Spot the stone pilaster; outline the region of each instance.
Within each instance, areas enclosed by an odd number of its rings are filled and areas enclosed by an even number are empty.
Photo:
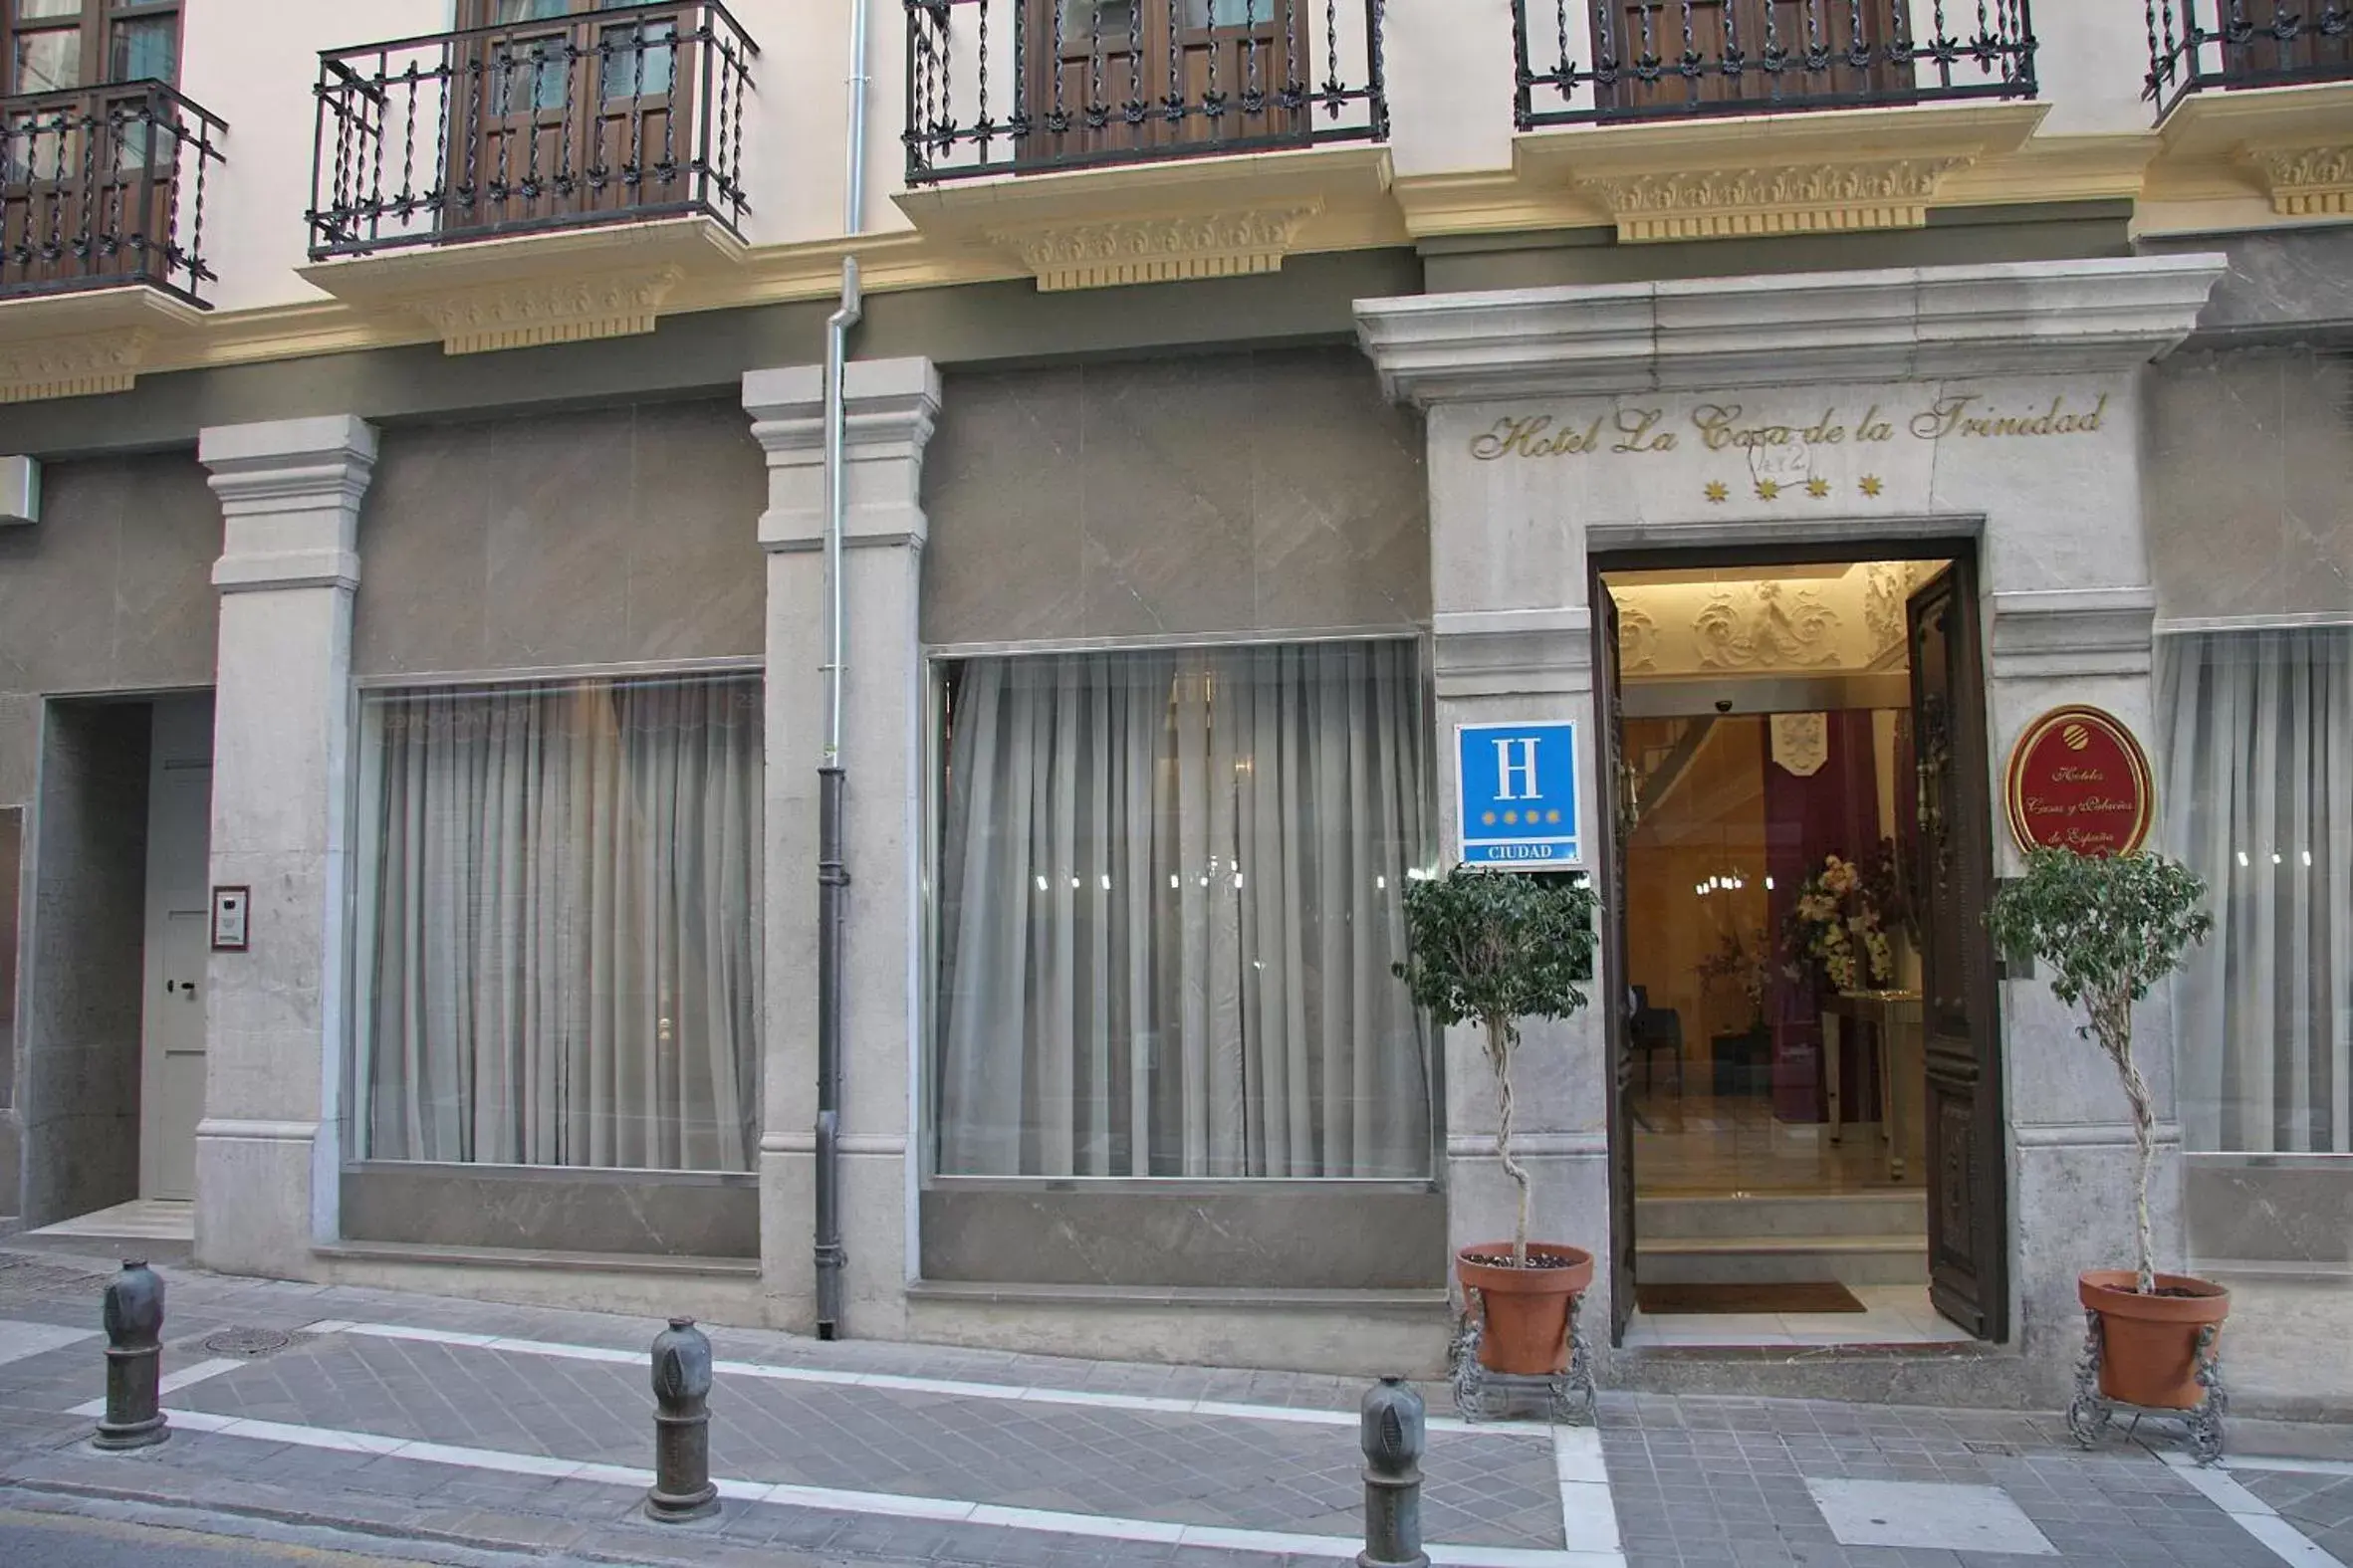
[[[846,1255],[841,1331],[860,1337],[903,1337],[914,1238],[911,1142],[920,1057],[921,844],[924,685],[917,616],[926,521],[920,501],[921,462],[939,410],[940,380],[928,359],[855,360],[847,368],[845,590],[847,633],[843,736],[847,888],[843,965],[842,1225]],[[824,387],[819,365],[749,371],[742,396],[769,465],[769,503],[759,527],[767,561],[767,987],[761,1175],[763,1286],[773,1321],[805,1331],[815,1320],[814,1215],[817,1036],[818,782],[824,742]]]
[[[350,668],[357,513],[377,452],[374,429],[349,414],[204,429],[198,449],[224,513],[224,549],[212,575],[220,594],[210,880],[250,888],[249,950],[211,957],[205,1113],[196,1133],[196,1260],[223,1271],[298,1277],[312,1272],[312,1241],[335,1235],[341,1072],[349,1012],[344,933],[352,851],[348,818],[353,714]]]

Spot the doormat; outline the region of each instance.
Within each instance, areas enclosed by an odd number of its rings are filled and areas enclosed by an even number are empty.
[[[1862,1313],[1868,1309],[1845,1285],[1835,1281],[1687,1283],[1637,1283],[1636,1294],[1639,1310],[1652,1315],[1704,1314]]]

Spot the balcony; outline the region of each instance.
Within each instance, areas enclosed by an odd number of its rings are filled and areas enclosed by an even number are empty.
[[[710,219],[735,236],[747,204],[740,169],[754,43],[717,0],[596,10],[577,16],[435,34],[322,53],[310,227],[313,261],[562,229],[688,216]]]
[[[1383,0],[907,0],[907,182],[912,187],[989,176],[1163,162],[1219,154],[1294,151],[1333,142],[1385,141],[1389,124],[1381,66]]]
[[[225,122],[158,81],[143,81],[0,99],[0,301],[143,287],[167,296],[166,315],[205,308],[204,286],[216,280],[202,248],[209,166],[220,161]],[[81,311],[77,323],[97,320],[93,312]]]
[[[2307,0],[2178,0],[2147,13],[2151,64],[2146,93],[2164,119],[2186,96],[2199,92],[2353,81],[2353,4]]]
[[[2035,46],[2027,0],[1983,0],[1975,6],[1952,0],[1515,0],[1519,128],[1914,105],[1967,100],[2033,99]],[[1974,33],[1963,18],[1974,12]]]

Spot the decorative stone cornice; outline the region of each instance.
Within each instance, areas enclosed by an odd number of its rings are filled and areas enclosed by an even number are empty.
[[[2206,192],[2259,191],[2281,217],[2325,217],[2353,213],[2353,84],[2336,83],[2262,90],[2191,94],[2175,107],[2161,127],[2167,183],[2189,197]]]
[[[322,586],[352,591],[360,573],[354,539],[358,508],[372,474],[377,448],[375,429],[353,415],[328,415],[203,429],[199,434],[198,458],[221,505],[224,524],[223,552],[213,567],[213,582],[222,593]]]
[[[1523,610],[1438,612],[1433,618],[1434,687],[1444,699],[1573,694],[1591,690],[1591,619],[1584,605]]]
[[[893,198],[926,238],[944,249],[1015,260],[1046,292],[1271,273],[1301,251],[1404,241],[1398,209],[1389,197],[1390,165],[1386,147],[1350,146],[1196,159],[968,182],[904,192]]]
[[[446,353],[457,354],[650,333],[654,328],[659,309],[685,275],[683,267],[671,265],[592,277],[523,279],[405,303],[407,308],[430,323],[441,336]]]
[[[1636,243],[1920,227],[1950,178],[1987,157],[2013,154],[2025,143],[2047,109],[2033,104],[1987,107],[1929,107],[1534,132],[1515,142],[1515,164],[1525,177],[1571,187],[1614,221],[1621,242]]]
[[[427,324],[451,355],[649,333],[680,287],[739,270],[746,252],[740,242],[714,221],[700,217],[430,246],[323,263],[302,270],[307,281],[378,320],[403,318]]]
[[[1045,292],[1269,273],[1280,270],[1303,223],[1322,209],[1320,200],[1297,205],[1241,209],[1174,217],[1141,217],[989,233],[990,242],[1020,258]]]
[[[0,304],[0,403],[120,391],[130,387],[160,341],[193,329],[203,319],[199,310],[145,285],[127,284],[51,296],[37,296]]]
[[[2115,587],[2109,588],[1998,591],[1992,595],[1994,611],[1989,652],[1996,671],[2006,676],[2144,675],[2151,669],[2156,600],[2153,587]]]
[[[849,360],[845,370],[843,435],[848,505],[844,543],[855,546],[905,545],[920,548],[929,534],[921,502],[921,464],[940,411],[941,383],[936,366],[924,357]],[[824,525],[824,434],[823,366],[798,365],[747,371],[742,380],[742,402],[769,469],[769,506],[759,523],[759,542],[773,555],[818,549]]]
[[[1393,397],[1423,405],[1526,396],[2004,375],[2116,372],[2158,358],[2187,336],[2226,263],[2220,255],[2195,255],[1719,279],[1411,297],[1358,302],[1359,339]]]

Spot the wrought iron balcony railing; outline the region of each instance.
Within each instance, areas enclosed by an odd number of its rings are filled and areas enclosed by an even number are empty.
[[[1382,0],[907,0],[907,178],[909,183],[1300,147],[1331,141],[1386,139],[1389,121],[1382,71]]]
[[[152,80],[0,99],[0,298],[60,293],[145,284],[201,308],[203,286],[216,278],[205,261],[202,238],[208,166],[224,157],[218,145],[227,124],[162,83]]]
[[[1515,0],[1519,127],[1902,105],[1949,100],[2033,98],[2035,47],[2027,0]]]
[[[758,48],[718,0],[649,4],[421,36],[321,54],[309,253],[316,259],[561,228],[699,214],[737,231],[747,204],[741,173],[746,104]]]
[[[2151,63],[2145,96],[2158,105],[2161,117],[2190,93],[2203,90],[2281,86],[2353,79],[2353,0],[2147,0],[2147,23]]]

